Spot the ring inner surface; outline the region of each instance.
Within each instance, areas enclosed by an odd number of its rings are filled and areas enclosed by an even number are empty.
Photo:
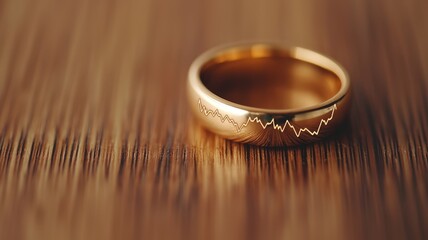
[[[202,66],[200,73],[200,78],[203,84],[213,93],[222,98],[241,105],[251,107],[276,110],[291,109],[295,109],[314,106],[320,104],[334,96],[341,89],[341,82],[337,75],[330,71],[313,64],[278,54],[269,56],[257,57],[246,56],[227,60],[227,56],[221,55],[221,61],[214,59]]]

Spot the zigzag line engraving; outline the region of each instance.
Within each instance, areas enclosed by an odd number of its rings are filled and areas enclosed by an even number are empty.
[[[327,126],[330,121],[334,118],[334,114],[337,109],[337,105],[335,104],[330,108],[331,114],[329,118],[325,119],[321,119],[318,128],[314,131],[312,131],[307,128],[302,128],[296,129],[296,127],[291,124],[288,119],[284,124],[280,125],[275,123],[275,119],[273,119],[269,122],[265,123],[257,117],[252,118],[248,117],[247,121],[241,124],[241,125],[237,123],[234,119],[229,117],[227,114],[223,115],[220,113],[218,109],[212,110],[207,108],[202,102],[199,97],[198,102],[199,109],[201,113],[208,117],[210,115],[213,117],[218,117],[223,124],[226,120],[230,123],[236,128],[237,133],[247,126],[250,122],[254,123],[255,122],[261,125],[264,130],[269,126],[272,125],[273,128],[282,132],[284,132],[287,126],[293,130],[296,136],[296,137],[300,137],[303,132],[305,132],[313,136],[318,135],[323,125]]]

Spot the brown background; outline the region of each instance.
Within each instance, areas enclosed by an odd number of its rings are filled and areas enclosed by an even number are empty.
[[[109,1],[0,0],[0,231],[2,239],[104,239],[115,238],[248,239],[256,238],[269,239],[420,239],[428,237],[428,24],[428,1],[353,0],[271,1],[240,0],[186,1],[175,0]],[[353,96],[350,118],[340,134],[323,142],[292,149],[272,149],[243,145],[226,141],[204,130],[192,120],[185,96],[186,72],[191,61],[204,50],[219,44],[253,39],[272,40],[313,49],[331,56],[347,67],[351,77]]]

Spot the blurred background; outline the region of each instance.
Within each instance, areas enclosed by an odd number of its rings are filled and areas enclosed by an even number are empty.
[[[141,0],[92,0],[54,1],[0,0],[0,235],[5,239],[351,239],[426,239],[428,218],[428,62],[427,1],[342,0],[211,0]],[[348,122],[338,135],[324,141],[302,147],[269,149],[229,142],[202,129],[192,118],[186,99],[186,77],[189,65],[202,51],[217,45],[244,40],[276,41],[288,45],[309,48],[333,57],[348,70],[352,83],[352,108]]]

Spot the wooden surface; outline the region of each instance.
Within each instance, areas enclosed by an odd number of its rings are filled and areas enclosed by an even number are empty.
[[[1,0],[0,5],[0,239],[161,239],[428,239],[428,30],[428,1],[353,0],[301,1],[221,0],[105,1]],[[186,72],[191,61],[204,50],[219,44],[254,39],[272,40],[317,50],[336,59],[348,69],[352,80],[353,104],[349,120],[339,135],[320,143],[291,149],[272,149],[243,145],[226,141],[202,129],[192,118],[185,97]]]

